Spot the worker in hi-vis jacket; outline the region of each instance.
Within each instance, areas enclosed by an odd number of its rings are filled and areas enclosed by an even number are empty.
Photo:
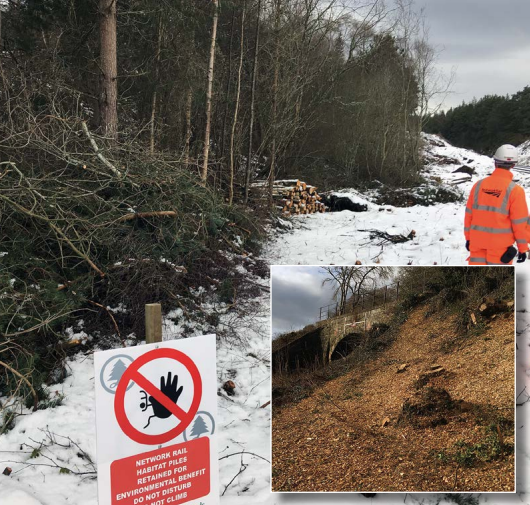
[[[495,265],[512,264],[513,259],[518,255],[518,263],[525,261],[529,250],[527,229],[529,221],[528,209],[524,189],[512,181],[513,175],[510,170],[518,163],[518,149],[511,145],[503,145],[494,154],[495,170],[490,176],[478,181],[473,187],[467,201],[465,217],[465,227],[466,249],[471,253],[468,259],[469,265]],[[517,248],[513,247],[515,241]]]

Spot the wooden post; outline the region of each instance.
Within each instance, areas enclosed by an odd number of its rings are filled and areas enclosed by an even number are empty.
[[[162,317],[161,304],[145,304],[145,325],[146,343],[154,343],[162,341]]]
[[[399,298],[399,282],[397,282],[396,287],[396,302]]]

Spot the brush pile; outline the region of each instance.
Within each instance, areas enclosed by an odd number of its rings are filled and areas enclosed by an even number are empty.
[[[0,437],[2,432],[2,409],[11,394],[26,399],[35,409],[45,397],[41,383],[58,381],[67,348],[75,353],[84,342],[81,338],[69,340],[67,330],[98,336],[97,345],[125,344],[123,338],[144,335],[142,312],[145,304],[157,300],[167,312],[177,307],[189,318],[198,311],[193,301],[199,286],[206,292],[214,288],[219,297],[234,303],[234,292],[241,299],[243,295],[239,281],[229,276],[240,258],[257,246],[259,230],[244,210],[227,205],[215,191],[201,185],[197,177],[180,162],[162,154],[148,155],[140,145],[124,136],[115,142],[91,132],[84,120],[56,112],[33,116],[31,107],[19,100],[13,103],[13,122],[18,130],[0,129],[3,138],[0,149],[0,399]]]

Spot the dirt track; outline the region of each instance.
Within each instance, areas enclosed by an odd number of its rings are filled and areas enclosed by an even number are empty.
[[[440,313],[426,319],[426,307],[419,307],[402,326],[396,340],[373,361],[325,384],[299,403],[273,407],[273,491],[514,491],[514,329],[513,314],[495,318],[484,333],[463,339],[459,348],[444,353],[443,348],[456,337],[454,319]],[[446,390],[451,398],[446,410],[437,405],[425,416],[415,414],[416,405],[433,393]],[[502,445],[501,456],[474,459],[469,465],[465,465],[466,447],[489,451],[488,441]],[[440,375],[417,383],[419,375],[431,370],[435,364],[444,367]],[[403,416],[403,403],[413,407],[411,416]],[[409,364],[402,373],[396,372],[401,364]]]

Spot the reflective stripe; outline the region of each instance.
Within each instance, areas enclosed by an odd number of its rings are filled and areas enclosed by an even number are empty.
[[[517,239],[516,242],[518,244],[526,244],[528,243],[526,239]]]
[[[522,218],[518,219],[512,219],[512,223],[515,224],[521,224],[526,223],[528,222],[528,218]]]
[[[487,264],[490,265],[506,265],[506,263],[499,263],[491,262],[487,261]]]
[[[473,208],[482,211],[486,211],[498,213],[505,215],[509,215],[509,211],[507,209],[491,206],[479,205],[477,205]]]
[[[466,207],[465,212],[471,214],[472,214],[472,210]]]
[[[476,257],[470,257],[469,261],[471,262],[482,263],[486,263],[486,258]]]
[[[494,234],[501,234],[512,233],[512,229],[510,228],[499,228],[487,227],[475,225],[471,225],[471,229],[473,230],[491,233]]]
[[[478,204],[479,193],[481,185],[484,180],[480,180],[477,184],[474,195],[474,199],[472,207],[473,209],[498,213],[505,215],[509,214],[508,208],[509,198],[512,192],[516,185],[512,180],[508,186],[506,192],[504,196],[503,201],[500,207],[481,205]]]
[[[470,230],[470,228],[469,227],[465,227],[464,230],[465,232],[469,232]]]
[[[478,200],[480,188],[482,184],[483,180],[480,180],[477,184],[475,189],[474,198],[472,206],[473,209],[477,208],[478,204]]]
[[[513,181],[508,185],[506,193],[504,197],[503,202],[501,206],[502,209],[507,209],[509,198],[511,193],[515,187],[517,185]]]

